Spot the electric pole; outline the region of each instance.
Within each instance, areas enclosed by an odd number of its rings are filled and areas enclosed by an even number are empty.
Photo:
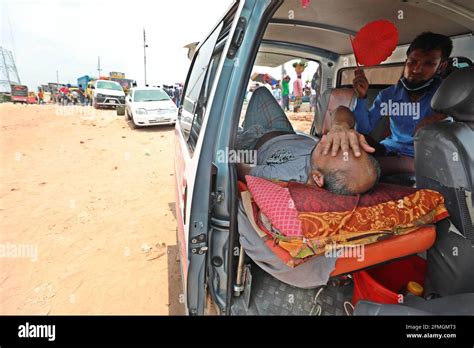
[[[97,68],[98,72],[98,78],[100,78],[102,69],[101,70],[100,61],[100,56],[98,56],[98,70]]]
[[[59,72],[57,69],[56,73],[57,81],[58,86],[59,84]]]
[[[146,40],[145,29],[143,29],[143,33],[144,51],[144,76],[145,86],[147,86],[147,78],[146,61],[146,48],[149,46],[146,44]]]

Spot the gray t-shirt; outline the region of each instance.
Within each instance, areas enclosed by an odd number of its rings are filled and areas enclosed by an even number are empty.
[[[304,135],[294,134],[286,134],[271,139],[263,144],[257,152],[257,165],[250,170],[250,175],[270,179],[276,179],[284,181],[295,181],[305,183],[308,181],[308,175],[311,166],[310,159],[310,155],[318,140]]]

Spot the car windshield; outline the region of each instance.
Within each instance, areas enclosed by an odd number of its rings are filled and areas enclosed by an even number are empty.
[[[164,92],[164,91],[156,89],[158,90],[136,90],[134,93],[134,101],[137,102],[160,101],[163,101],[170,100],[169,96]]]
[[[99,81],[97,84],[97,88],[102,89],[106,89],[113,90],[122,91],[122,87],[118,84],[113,82],[105,81]]]

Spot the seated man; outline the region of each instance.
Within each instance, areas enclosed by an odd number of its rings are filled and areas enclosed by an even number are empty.
[[[446,36],[429,32],[425,32],[416,37],[407,50],[407,57],[404,68],[403,74],[397,84],[381,91],[376,98],[372,107],[368,111],[366,98],[369,84],[362,69],[356,70],[353,82],[353,87],[358,97],[354,113],[357,124],[357,130],[364,134],[370,133],[382,117],[390,117],[390,125],[391,135],[378,144],[368,138],[370,144],[376,148],[375,154],[382,167],[382,173],[386,174],[406,172],[414,172],[414,134],[421,126],[446,118],[445,115],[435,113],[431,108],[431,99],[441,83],[441,79],[438,75],[446,65],[452,50],[452,40]],[[384,156],[393,156],[388,158]]]
[[[365,142],[363,137],[351,139],[352,143],[343,145],[343,150],[336,158],[323,154],[326,136],[320,141],[304,135],[295,134],[291,129],[266,132],[257,142],[254,148],[257,152],[257,165],[238,163],[237,168],[239,180],[245,180],[245,175],[250,175],[286,181],[292,180],[305,183],[317,185],[337,194],[346,195],[353,195],[363,193],[371,189],[379,179],[380,169],[375,159],[364,151],[360,151],[359,144],[364,150],[373,151]],[[332,126],[327,137],[332,137],[332,132],[343,133],[350,132],[354,137],[357,133],[352,130],[354,123],[349,121],[352,114],[348,108],[341,106],[334,111]],[[348,145],[354,150],[354,154],[348,151]]]

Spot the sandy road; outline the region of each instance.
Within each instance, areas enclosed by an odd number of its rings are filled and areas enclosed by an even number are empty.
[[[112,110],[95,110],[91,108],[0,104],[0,314],[184,314],[184,308],[180,301],[181,289],[176,242],[176,224],[174,208],[174,128],[167,126],[134,130]],[[290,115],[296,130],[309,131],[311,115]]]
[[[183,314],[183,307],[179,302],[181,290],[179,271],[179,264],[176,260],[176,223],[174,213],[174,129],[168,126],[133,131],[122,117],[117,117],[114,110],[96,110],[85,108],[59,108],[52,105],[40,106],[0,105],[0,314]]]

